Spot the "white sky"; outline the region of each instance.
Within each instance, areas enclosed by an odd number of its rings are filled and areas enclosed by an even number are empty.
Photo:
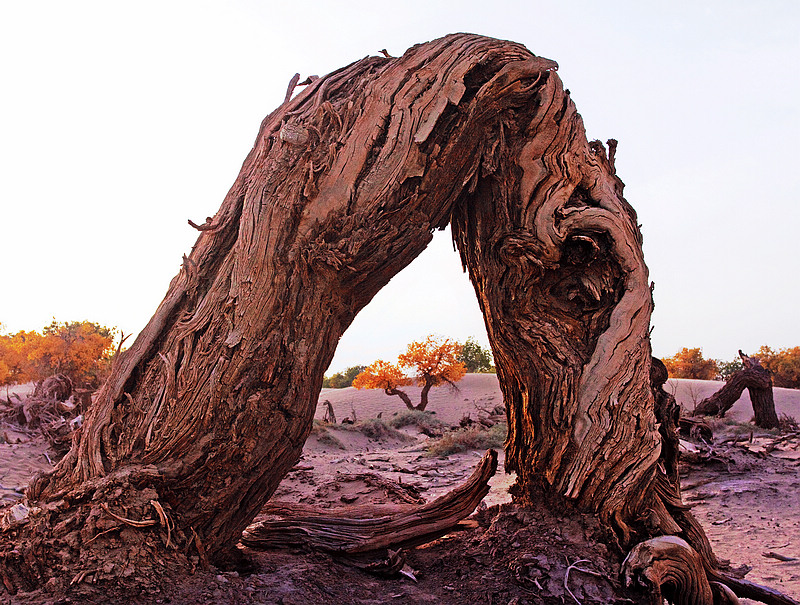
[[[396,57],[413,44],[461,30],[522,42],[533,52],[560,62],[559,72],[583,116],[590,139],[619,138],[617,169],[643,226],[646,258],[656,285],[653,343],[656,355],[670,355],[683,346],[702,346],[706,356],[728,359],[766,343],[778,348],[800,344],[798,260],[800,256],[797,151],[800,127],[800,4],[796,0],[692,2],[496,1],[286,2],[170,0],[126,2],[0,0],[0,320],[6,330],[40,329],[52,320],[90,320],[136,333],[145,325],[198,234],[185,221],[201,222],[216,211],[254,141],[261,119],[281,102],[291,75],[323,74],[385,48]],[[471,335],[488,343],[474,296],[447,235],[439,233],[427,251],[374,298],[343,338],[330,370],[396,356],[408,342],[432,332],[462,340]]]

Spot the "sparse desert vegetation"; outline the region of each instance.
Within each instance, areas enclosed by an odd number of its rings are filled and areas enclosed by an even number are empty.
[[[427,451],[430,456],[443,457],[470,450],[493,449],[502,448],[507,434],[507,425],[502,422],[488,428],[477,423],[471,426],[448,431],[427,446]]]

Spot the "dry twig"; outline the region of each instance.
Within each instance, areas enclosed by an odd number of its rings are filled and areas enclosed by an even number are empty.
[[[574,569],[577,571],[598,577],[604,577],[596,572],[595,572],[578,567],[579,564],[584,563],[591,563],[591,561],[583,559],[579,559],[570,565],[569,559],[565,557],[568,566],[565,572],[564,580],[563,584],[565,589],[572,598],[578,605],[583,605],[575,596],[570,589],[568,585],[570,571]]]
[[[125,518],[115,514],[111,511],[106,503],[102,503],[101,506],[108,514],[117,520],[130,526],[140,528],[147,527],[155,525],[159,523],[159,521],[154,519],[142,521],[138,521]]]

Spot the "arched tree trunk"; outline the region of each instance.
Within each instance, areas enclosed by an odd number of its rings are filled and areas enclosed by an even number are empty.
[[[772,378],[770,372],[762,366],[757,358],[750,357],[739,351],[739,354],[743,361],[744,367],[730,376],[722,388],[698,404],[694,410],[694,414],[707,416],[714,415],[721,417],[739,400],[745,388],[748,390],[753,408],[756,425],[762,428],[769,429],[779,426],[779,422],[774,404]]]
[[[54,471],[33,482],[27,494],[36,507],[3,535],[0,572],[8,589],[41,585],[48,577],[90,573],[95,580],[124,577],[130,565],[150,566],[194,556],[222,561],[299,456],[309,431],[323,376],[339,339],[363,305],[428,245],[432,230],[450,224],[485,317],[509,417],[507,467],[518,472],[517,498],[523,502],[541,492],[597,513],[617,530],[624,545],[654,534],[680,534],[710,562],[708,543],[681,504],[670,449],[664,450],[654,409],[648,331],[652,300],[635,213],[622,197],[622,182],[614,175],[614,144],[587,143],[581,118],[555,72],[557,65],[513,43],[460,33],[412,48],[401,58],[369,57],[314,81],[264,120],[253,148],[217,214],[201,226],[197,242],[148,325],[128,351],[119,356],[70,451]]]

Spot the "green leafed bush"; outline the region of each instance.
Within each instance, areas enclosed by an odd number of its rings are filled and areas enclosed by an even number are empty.
[[[338,372],[329,377],[325,377],[323,380],[323,388],[344,388],[352,386],[352,383],[356,376],[362,372],[367,367],[362,365],[348,367],[344,372]]]

